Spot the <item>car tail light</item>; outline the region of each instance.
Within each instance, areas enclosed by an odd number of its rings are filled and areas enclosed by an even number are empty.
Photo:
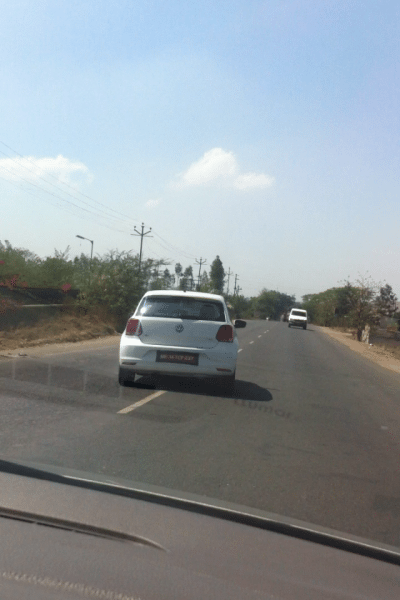
[[[230,325],[222,325],[219,329],[216,338],[219,342],[233,342],[234,335],[233,334],[233,327]]]
[[[138,336],[142,334],[142,327],[140,322],[139,319],[136,319],[132,318],[128,320],[126,328],[126,335],[129,335],[134,336],[134,335]]]

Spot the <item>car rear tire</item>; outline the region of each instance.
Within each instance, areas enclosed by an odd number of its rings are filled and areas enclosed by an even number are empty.
[[[307,329],[307,325],[305,325],[307,324],[303,325],[303,329],[306,330]]]
[[[135,373],[126,369],[120,367],[119,370],[119,374],[118,379],[119,385],[123,386],[124,387],[128,387],[134,384],[135,377]]]
[[[288,325],[289,329],[291,326],[291,324],[289,322]]]

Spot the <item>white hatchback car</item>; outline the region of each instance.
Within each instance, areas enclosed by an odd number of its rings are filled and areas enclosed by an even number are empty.
[[[119,357],[119,384],[125,386],[134,381],[136,374],[143,375],[155,374],[205,378],[218,378],[230,388],[234,387],[237,356],[239,346],[235,328],[246,327],[246,322],[241,320],[231,321],[224,298],[220,295],[170,290],[146,292],[132,317],[128,320],[126,328],[121,337]]]

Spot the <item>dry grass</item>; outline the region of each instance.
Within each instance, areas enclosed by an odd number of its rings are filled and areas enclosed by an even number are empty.
[[[381,350],[387,354],[392,356],[398,359],[400,359],[400,344],[398,345],[394,345],[383,342],[376,342],[376,340],[373,344],[375,348]]]
[[[117,334],[113,325],[104,316],[92,314],[83,315],[69,314],[65,313],[51,319],[43,320],[32,326],[23,326],[7,331],[0,331],[0,351],[14,350],[18,348],[25,347],[41,346],[47,344],[69,342],[77,342],[90,339]]]
[[[394,338],[389,338],[387,339],[376,337],[376,331],[372,329],[370,338],[370,342],[372,346],[377,353],[398,359],[400,359],[400,341]],[[356,339],[356,330],[354,329],[342,327],[332,327],[331,330],[336,332],[340,332],[350,339]],[[397,327],[388,329],[386,330],[393,333],[397,333]],[[361,344],[363,342],[357,342]]]

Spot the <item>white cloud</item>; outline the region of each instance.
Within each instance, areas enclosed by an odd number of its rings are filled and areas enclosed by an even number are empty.
[[[91,176],[87,167],[82,163],[78,161],[72,161],[60,155],[55,158],[48,157],[38,158],[32,156],[0,159],[0,167],[2,176],[13,181],[28,180],[29,182],[36,181],[49,175],[53,176],[61,182],[70,182],[72,175],[86,176],[84,177],[90,180]]]
[[[261,189],[269,187],[275,182],[274,178],[263,174],[257,174],[252,172],[248,172],[238,176],[233,183],[234,187],[240,190],[257,189]]]
[[[154,208],[160,204],[161,200],[162,199],[149,199],[145,204],[146,207],[149,208]]]
[[[232,176],[237,172],[237,164],[233,153],[224,151],[220,148],[215,148],[205,153],[201,159],[193,163],[179,178],[180,185],[187,186],[194,186],[206,184],[217,179]]]
[[[194,186],[198,186],[214,184],[218,183],[228,187],[233,187],[241,191],[253,189],[264,189],[271,186],[274,182],[274,178],[262,173],[258,174],[253,172],[249,172],[241,174],[236,157],[232,152],[228,152],[220,148],[214,148],[204,153],[202,158],[191,164],[187,170],[178,176],[177,180],[173,185],[178,188]]]

